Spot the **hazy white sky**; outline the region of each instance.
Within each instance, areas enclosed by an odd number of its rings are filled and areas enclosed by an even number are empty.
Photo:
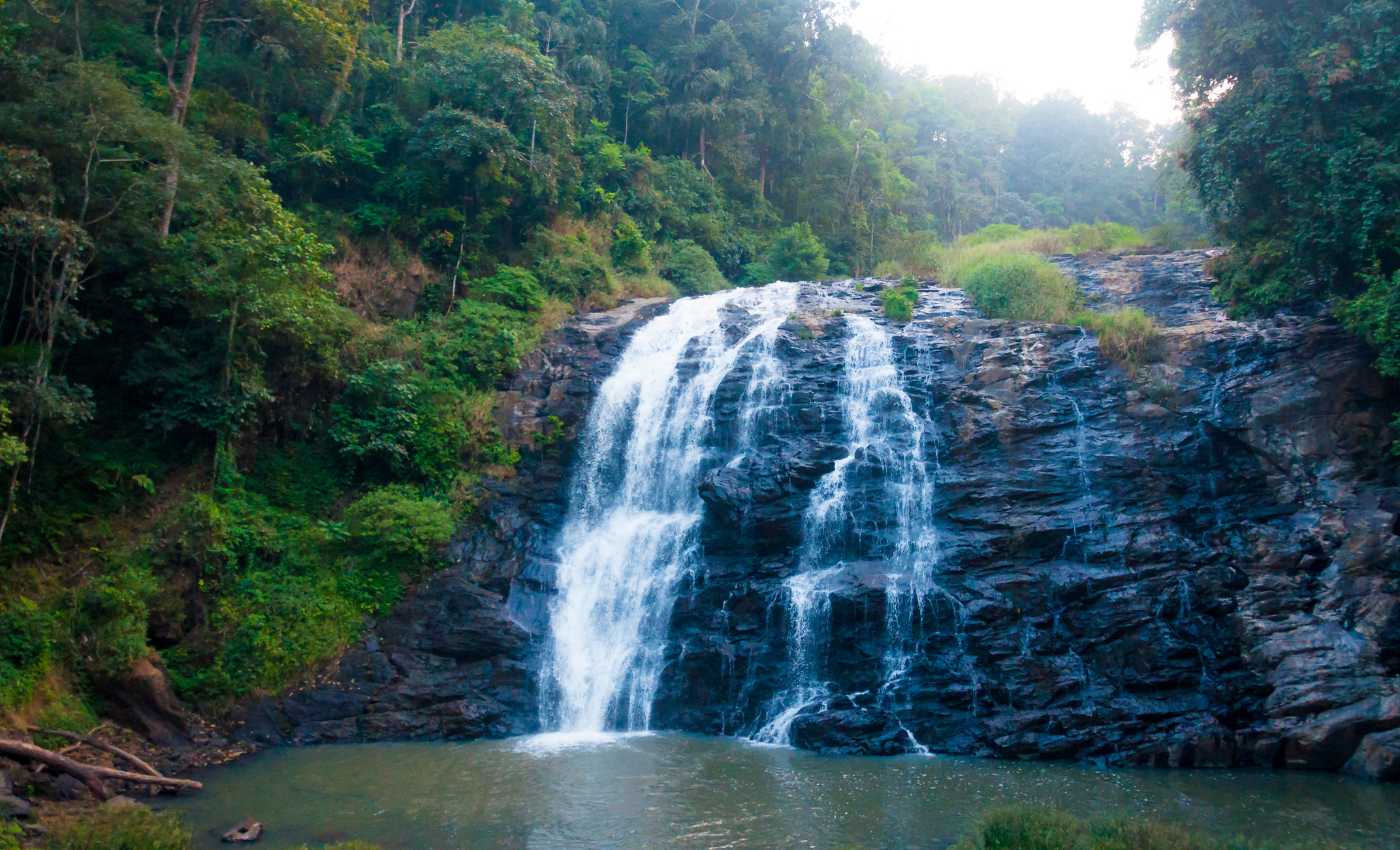
[[[994,79],[1004,91],[1026,101],[1060,90],[1078,95],[1094,111],[1104,112],[1120,101],[1151,122],[1168,123],[1180,117],[1171,94],[1167,56],[1171,49],[1166,40],[1149,53],[1139,54],[1135,44],[1143,0],[859,0],[851,24],[880,47],[895,65],[907,68],[923,67],[934,75],[980,75]]]

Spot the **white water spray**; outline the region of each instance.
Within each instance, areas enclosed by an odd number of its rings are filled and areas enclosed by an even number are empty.
[[[542,727],[583,736],[609,730],[647,730],[662,665],[664,642],[679,578],[694,565],[697,531],[703,510],[697,487],[707,459],[705,441],[712,431],[712,403],[716,390],[744,356],[759,357],[740,417],[753,405],[764,402],[776,381],[767,362],[782,324],[796,308],[798,288],[795,284],[778,284],[760,289],[735,290],[676,302],[666,314],[644,326],[631,341],[614,372],[601,387],[580,443],[583,449],[558,550],[557,595],[550,607],[552,637],[542,675]]]

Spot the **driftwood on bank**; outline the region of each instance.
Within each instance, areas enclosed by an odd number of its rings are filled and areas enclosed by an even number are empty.
[[[109,779],[172,788],[202,789],[202,784],[198,781],[131,772],[114,768],[85,764],[27,742],[14,740],[0,740],[0,755],[25,762],[36,762],[70,775],[84,783],[99,800],[107,800],[111,795],[102,780]]]
[[[29,731],[34,734],[39,734],[63,738],[108,753],[125,761],[140,771],[153,777],[164,777],[161,773],[148,763],[130,752],[116,746],[93,737],[62,730],[43,728],[31,727]],[[65,753],[69,751],[70,747],[66,747],[60,752]]]

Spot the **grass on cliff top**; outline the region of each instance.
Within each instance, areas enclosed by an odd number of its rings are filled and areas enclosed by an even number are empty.
[[[1024,250],[1014,243],[990,242],[957,249],[948,255],[947,278],[966,291],[975,306],[990,318],[1072,324],[1085,328],[1097,337],[1104,356],[1133,373],[1155,357],[1160,333],[1152,319],[1139,308],[1124,307],[1098,311],[1083,308],[1075,282],[1058,267],[1041,256]]]
[[[993,810],[985,815],[972,833],[953,846],[950,850],[1269,850],[1268,846],[1248,842],[1242,839],[1220,840],[1174,825],[1138,818],[1104,818],[1082,819],[1056,810],[1025,807],[1012,807]]]
[[[923,279],[947,279],[953,275],[955,267],[982,249],[991,249],[995,252],[1017,252],[1040,256],[1060,254],[1118,253],[1142,249],[1163,239],[1155,234],[1150,236],[1130,226],[1109,222],[1078,224],[1063,229],[1028,229],[1012,224],[993,224],[959,238],[950,244],[943,244],[933,232],[915,232],[899,238],[888,248],[886,259],[875,269],[876,277],[895,279],[907,276]]]

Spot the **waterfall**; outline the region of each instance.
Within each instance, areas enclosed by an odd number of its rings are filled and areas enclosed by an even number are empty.
[[[551,636],[542,673],[542,728],[574,733],[647,729],[660,674],[665,636],[680,577],[695,565],[697,531],[703,512],[697,486],[710,458],[705,444],[713,429],[711,405],[718,387],[746,356],[753,361],[752,377],[739,414],[751,436],[757,407],[767,404],[782,375],[772,351],[781,326],[797,307],[797,285],[777,284],[760,289],[735,290],[676,302],[665,315],[649,323],[634,336],[613,373],[601,387],[580,441],[581,452],[557,553],[557,595],[550,607]]]
[[[752,736],[762,743],[789,743],[792,723],[808,706],[825,704],[831,697],[822,673],[830,636],[831,599],[849,557],[878,558],[886,564],[886,611],[882,698],[892,699],[918,654],[919,629],[926,604],[938,589],[933,577],[937,562],[937,536],[932,523],[933,484],[925,462],[925,425],[901,384],[892,338],[886,329],[866,316],[846,315],[848,330],[840,395],[848,451],[814,487],[804,519],[798,572],[785,583],[790,684],[772,700],[766,721]],[[876,468],[881,487],[877,498],[868,504],[853,478],[862,466]],[[887,535],[864,534],[863,523],[871,518],[892,531]]]

